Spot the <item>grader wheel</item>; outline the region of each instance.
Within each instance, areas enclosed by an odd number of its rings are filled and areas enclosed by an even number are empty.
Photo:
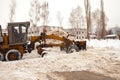
[[[2,53],[0,51],[0,61],[3,61],[4,57]]]
[[[12,49],[14,50],[9,50],[6,54],[5,59],[6,57],[6,61],[10,61],[17,60],[21,59],[21,53],[17,50],[16,50]]]
[[[79,50],[79,49],[76,45],[72,45],[68,47],[66,51],[66,53],[71,53],[80,51]]]

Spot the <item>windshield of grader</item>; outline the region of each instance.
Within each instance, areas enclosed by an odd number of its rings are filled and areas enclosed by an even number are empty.
[[[8,32],[9,40],[9,44],[19,44],[17,43],[21,44],[26,42],[27,40],[28,26],[29,28],[30,24],[29,22],[21,22],[19,23],[9,23],[8,26]]]

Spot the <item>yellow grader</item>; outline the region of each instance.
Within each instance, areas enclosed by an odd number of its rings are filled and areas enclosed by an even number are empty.
[[[41,56],[43,52],[43,50],[44,52],[43,47],[48,47],[59,46],[60,48],[60,50],[65,50],[67,54],[68,53],[72,53],[73,51],[77,51],[77,52],[81,50],[81,49],[86,50],[86,41],[73,41],[65,37],[61,37],[54,34],[46,35],[45,33],[44,35],[42,34],[38,36],[30,36],[28,39],[28,29],[30,25],[30,22],[16,22],[12,23],[8,23],[8,28],[7,26],[8,34],[2,34],[2,30],[0,26],[0,61],[9,61],[18,60],[22,58],[24,53],[29,52],[29,53],[33,50],[35,49],[35,43],[37,42],[41,43],[37,46],[37,51]],[[62,41],[61,43],[57,44],[51,43],[47,44],[46,42],[46,38],[47,40],[52,39]],[[41,42],[45,41],[44,42],[44,43]],[[28,43],[29,42],[31,43]]]

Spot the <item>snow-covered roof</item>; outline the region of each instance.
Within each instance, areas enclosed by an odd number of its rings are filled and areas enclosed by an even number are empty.
[[[111,34],[113,35],[107,35],[104,37],[116,37],[118,35],[115,34]]]

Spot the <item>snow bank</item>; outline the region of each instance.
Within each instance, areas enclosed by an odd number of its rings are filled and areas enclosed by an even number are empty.
[[[24,54],[23,58],[22,60],[5,62],[0,62],[0,80],[54,80],[52,79],[48,79],[50,78],[46,75],[50,72],[54,72],[59,71],[57,72],[72,71],[81,71],[85,70],[86,71],[98,73],[102,74],[106,76],[114,77],[115,78],[119,78],[118,80],[120,80],[120,67],[120,63],[114,55],[108,53],[111,53],[112,49],[103,48],[99,49],[89,48],[85,51],[76,52],[71,54],[66,54],[65,52],[61,51],[60,51],[58,47],[54,47],[52,48],[48,48],[46,49],[48,53],[42,59],[35,49],[32,53],[28,54]],[[62,79],[55,79],[58,80],[64,80]],[[116,53],[116,51],[113,52]]]
[[[0,61],[0,80],[64,80],[59,78],[57,79],[51,79],[51,76],[48,76],[48,73],[52,72],[56,72],[56,71],[60,72],[69,71],[86,71],[98,73],[115,78],[117,79],[115,80],[120,80],[120,59],[116,58],[119,57],[113,54],[117,54],[116,53],[120,55],[120,40],[91,40],[86,42],[88,47],[87,50],[81,50],[81,51],[70,54],[66,54],[64,51],[60,51],[59,47],[45,48],[48,54],[47,54],[42,58],[39,54],[38,55],[36,50],[34,50],[30,53],[24,54],[22,60],[15,61],[3,62]],[[112,49],[115,48],[116,50]],[[93,80],[92,78],[91,80]],[[91,48],[92,47],[94,48]]]
[[[109,39],[103,40],[91,39],[92,40],[87,40],[87,44],[89,47],[98,48],[106,48],[115,49],[119,49],[120,51],[120,40],[114,39]]]
[[[1,75],[0,76],[0,80],[37,80],[35,76],[32,76],[34,75],[30,72],[26,72],[22,71],[23,72],[17,71],[9,71],[11,72],[7,71],[4,71],[0,73]],[[8,75],[5,75],[6,74]]]

